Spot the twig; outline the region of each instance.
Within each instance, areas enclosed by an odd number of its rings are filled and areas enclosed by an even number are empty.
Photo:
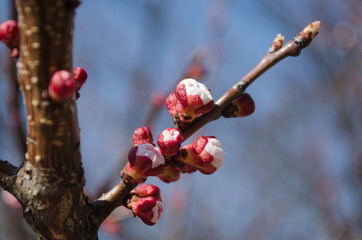
[[[208,123],[221,117],[222,112],[232,101],[240,96],[250,84],[256,80],[260,76],[269,69],[277,63],[283,59],[290,56],[298,56],[303,48],[307,47],[311,42],[318,32],[320,22],[317,21],[309,25],[301,32],[294,38],[290,40],[287,44],[278,50],[273,52],[268,52],[254,68],[240,80],[236,83],[217,100],[213,109],[209,112],[200,116],[189,126],[182,131],[182,133],[184,140],[188,139],[189,137],[202,127]]]
[[[172,91],[176,86],[179,81],[184,78],[193,77],[195,76],[190,76],[190,72],[189,70],[191,66],[196,65],[200,65],[204,57],[204,52],[197,49],[193,54],[192,58],[185,66],[181,76],[177,77],[170,88],[166,91],[159,93],[163,101],[159,101],[151,98],[150,105],[150,110],[143,123],[143,126],[147,126],[152,130],[153,123],[161,111],[163,106],[165,105],[165,99]],[[108,178],[103,183],[97,190],[94,196],[96,198],[110,188],[114,182],[116,182],[119,176],[117,172],[113,174],[109,174]],[[129,147],[125,148],[115,165],[112,169],[119,169],[123,167],[126,163],[127,156],[129,150],[133,145],[132,140],[129,144]]]
[[[270,68],[283,59],[289,56],[298,56],[303,48],[307,47],[318,33],[320,22],[314,22],[306,27],[306,28],[284,46],[278,49],[280,47],[273,48],[274,52],[268,52],[262,59],[256,67],[255,67],[246,75],[242,79],[236,83],[217,100],[213,109],[209,112],[200,116],[188,127],[181,132],[185,140],[209,122],[220,118],[223,110],[226,107],[235,99],[241,95],[249,85]],[[132,182],[127,182],[122,178],[120,182],[114,187],[93,203],[95,210],[95,217],[102,222],[116,207],[121,206],[129,195],[130,191],[138,185]],[[279,41],[280,37],[278,37],[273,41],[273,46],[275,41]]]
[[[92,204],[95,210],[95,219],[97,219],[99,225],[114,209],[115,209],[120,206],[124,204],[125,204],[131,190],[135,188],[135,187],[139,184],[131,182],[126,182],[125,180],[121,179],[121,181],[111,189],[111,190],[104,194]]]

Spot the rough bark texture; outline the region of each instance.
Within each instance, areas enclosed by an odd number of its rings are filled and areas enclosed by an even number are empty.
[[[54,169],[40,169],[35,167],[29,163],[25,163],[18,174],[15,191],[23,207],[23,213],[26,220],[38,235],[39,239],[97,239],[98,226],[92,224],[91,209],[88,204],[88,200],[80,189],[83,187],[83,172],[69,172],[68,174],[60,176]]]

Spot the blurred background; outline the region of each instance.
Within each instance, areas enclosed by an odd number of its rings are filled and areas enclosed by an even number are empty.
[[[160,221],[154,227],[147,226],[124,209],[118,209],[102,226],[99,237],[106,240],[129,239],[195,240],[199,239],[252,240],[356,240],[362,239],[362,44],[362,2],[358,0],[307,0],[301,1],[173,0],[105,1],[87,0],[76,10],[74,40],[74,66],[85,67],[89,78],[79,94],[78,111],[81,130],[81,145],[86,176],[86,190],[90,197],[95,197],[116,182],[128,151],[133,130],[147,122],[152,126],[154,138],[164,129],[173,125],[165,105],[157,113],[154,100],[168,95],[182,77],[191,73],[208,86],[216,99],[257,64],[268,49],[277,33],[282,33],[288,41],[314,20],[321,21],[320,33],[310,46],[302,51],[299,57],[285,59],[263,75],[247,89],[256,102],[256,110],[253,115],[240,119],[223,119],[210,123],[185,143],[189,143],[201,135],[214,135],[220,140],[226,154],[222,168],[209,177],[200,173],[185,174],[175,183],[167,184],[154,177],[146,182],[160,186],[164,199],[165,211]],[[0,53],[0,158],[18,164],[23,160],[24,145],[19,140],[23,138],[21,128],[25,128],[21,95],[19,98],[13,71],[14,62],[9,59],[10,51],[1,45]],[[0,239],[35,239],[21,217],[21,213],[2,192],[0,204]],[[12,17],[11,0],[0,2],[0,23]]]

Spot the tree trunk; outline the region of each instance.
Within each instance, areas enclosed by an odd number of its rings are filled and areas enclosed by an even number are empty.
[[[52,102],[49,98],[47,90],[51,78],[55,71],[62,70],[72,71],[72,46],[74,7],[76,1],[58,0],[17,0],[20,34],[20,58],[17,64],[20,87],[24,95],[26,107],[28,124],[26,161],[19,170],[13,191],[23,207],[23,212],[25,219],[38,235],[39,239],[97,239],[98,226],[89,215],[92,211],[87,198],[83,192],[84,182],[84,175],[81,161],[79,129],[74,95],[71,100],[59,103]]]

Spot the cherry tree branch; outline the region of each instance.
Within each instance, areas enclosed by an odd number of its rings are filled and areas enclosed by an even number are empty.
[[[183,70],[181,75],[175,79],[171,85],[170,89],[163,92],[160,92],[153,96],[150,102],[150,110],[143,123],[143,126],[148,126],[152,131],[152,127],[155,121],[162,109],[165,104],[165,99],[175,88],[177,84],[181,79],[185,78],[189,78],[202,77],[204,74],[204,70],[201,63],[204,59],[204,52],[199,49],[197,49],[193,54],[192,58],[187,62]],[[96,198],[109,189],[117,180],[119,176],[119,172],[109,173],[108,177],[101,186],[97,189],[94,199]],[[123,150],[120,156],[118,161],[114,164],[115,166],[111,169],[117,169],[121,168],[126,164],[127,160],[128,151],[133,145],[132,141],[130,141],[129,146]]]
[[[221,117],[223,111],[231,102],[242,94],[249,85],[270,68],[283,59],[289,56],[298,56],[303,48],[307,47],[318,33],[320,22],[315,22],[309,25],[294,38],[289,41],[284,47],[281,43],[285,39],[281,40],[282,36],[277,35],[269,51],[255,67],[246,75],[236,83],[217,100],[213,109],[209,112],[200,116],[189,126],[181,131],[184,139],[185,140],[206,124]],[[103,195],[93,203],[95,208],[96,218],[102,221],[117,207],[122,205],[126,200],[131,190],[137,186],[137,183],[125,181],[121,173],[121,181],[109,191]]]
[[[204,114],[199,117],[186,128],[182,130],[182,134],[185,141],[187,139],[202,127],[208,123],[221,117],[223,111],[232,101],[240,96],[246,89],[253,82],[265,72],[277,63],[287,57],[292,56],[297,57],[303,48],[307,47],[318,33],[320,22],[316,21],[309,25],[294,38],[289,41],[286,45],[275,51],[269,51],[253,69],[236,83],[217,100],[213,108],[210,112]],[[275,40],[274,41],[272,47],[274,46]]]

